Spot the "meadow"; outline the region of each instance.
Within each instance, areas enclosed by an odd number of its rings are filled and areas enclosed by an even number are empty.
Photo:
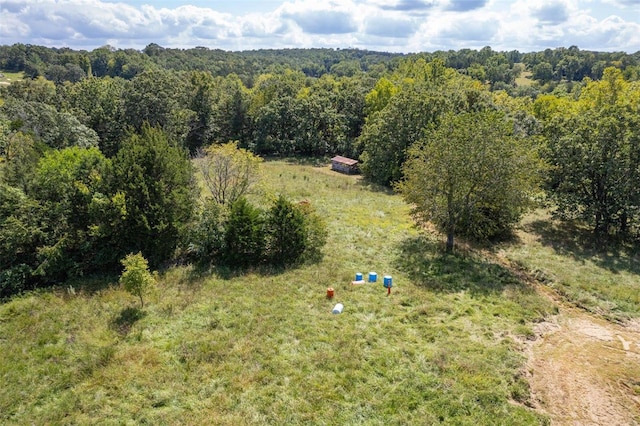
[[[402,424],[510,424],[527,425],[548,424],[549,418],[531,408],[530,391],[524,376],[523,340],[533,337],[533,325],[557,312],[556,306],[508,268],[471,248],[444,256],[440,238],[415,227],[403,199],[382,188],[364,184],[360,177],[337,174],[326,166],[278,160],[264,163],[264,184],[257,199],[268,199],[281,192],[295,200],[308,200],[327,221],[329,236],[322,262],[284,271],[252,271],[238,275],[197,270],[187,264],[160,271],[159,284],[140,311],[137,300],[117,285],[117,277],[71,281],[56,288],[18,296],[0,306],[0,424],[356,424],[379,425]],[[616,269],[560,250],[544,239],[543,217],[533,215],[524,222],[520,239],[496,249],[505,257],[586,307],[590,298],[601,300],[592,305],[613,319],[637,317],[637,262],[633,256],[623,257]],[[351,285],[356,272],[377,271],[379,283]],[[390,297],[381,283],[383,274],[394,278]],[[337,302],[345,304],[343,313],[335,316],[330,311]],[[583,273],[599,279],[581,285]],[[327,286],[336,289],[333,301],[326,298]],[[608,286],[612,276],[621,284]]]

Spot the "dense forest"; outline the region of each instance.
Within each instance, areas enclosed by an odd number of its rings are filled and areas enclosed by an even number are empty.
[[[118,269],[122,257],[139,251],[156,267],[181,259],[244,267],[257,264],[279,265],[316,258],[323,243],[324,227],[311,206],[280,198],[270,206],[254,206],[240,194],[227,202],[215,201],[215,188],[201,201],[194,168],[226,161],[251,176],[246,166],[259,163],[259,156],[299,156],[323,158],[338,154],[360,159],[362,173],[370,182],[395,188],[414,206],[417,220],[429,220],[447,234],[453,248],[453,234],[484,240],[507,234],[532,203],[548,203],[559,218],[587,223],[599,240],[636,245],[640,234],[640,73],[640,54],[591,52],[572,47],[529,53],[495,51],[490,48],[405,55],[349,49],[305,49],[228,52],[205,48],[171,49],[152,44],[141,51],[106,46],[89,52],[19,44],[0,47],[0,70],[24,73],[24,79],[2,87],[0,113],[0,297],[90,273]]]

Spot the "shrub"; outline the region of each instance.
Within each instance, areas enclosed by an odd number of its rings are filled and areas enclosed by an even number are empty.
[[[221,205],[211,200],[206,202],[198,218],[194,223],[189,232],[187,238],[187,256],[198,263],[205,264],[217,263],[221,260],[225,250],[225,211]]]
[[[280,266],[297,263],[303,256],[308,240],[308,228],[306,219],[304,214],[300,207],[287,200],[284,196],[280,195],[268,213],[266,224],[267,230],[267,237],[268,257],[270,262]]]
[[[232,204],[226,226],[225,237],[225,261],[229,266],[238,267],[257,266],[262,260],[264,256],[265,244],[265,239],[263,211],[253,206],[245,199],[245,198],[241,198]]]

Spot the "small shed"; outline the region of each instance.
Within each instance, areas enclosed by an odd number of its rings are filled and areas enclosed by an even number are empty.
[[[339,172],[349,174],[353,174],[358,173],[358,161],[350,158],[340,156],[336,156],[331,159],[331,169]]]

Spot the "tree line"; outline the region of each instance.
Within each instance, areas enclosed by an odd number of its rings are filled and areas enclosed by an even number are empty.
[[[216,170],[257,170],[253,156],[328,156],[339,154],[361,159],[362,174],[371,182],[394,187],[415,207],[416,219],[430,221],[446,233],[452,249],[454,234],[486,240],[507,233],[535,199],[545,198],[563,220],[584,220],[600,238],[637,241],[640,230],[640,89],[633,55],[597,56],[608,65],[597,79],[558,83],[548,94],[498,89],[500,80],[471,73],[484,55],[507,71],[532,58],[554,60],[555,56],[494,52],[489,48],[478,51],[371,57],[364,51],[339,51],[346,59],[332,62],[333,49],[297,51],[279,63],[271,50],[246,54],[269,57],[269,71],[252,76],[250,85],[236,73],[220,75],[204,70],[175,70],[152,66],[130,76],[96,76],[91,56],[83,63],[92,70],[77,81],[29,77],[1,89],[0,126],[1,189],[0,194],[0,281],[6,294],[117,266],[124,255],[140,251],[155,267],[182,257],[190,261],[244,267],[250,264],[282,265],[285,258],[298,262],[317,257],[326,235],[311,206],[284,199],[272,200],[269,206],[254,206],[245,197],[220,194],[217,186],[208,186],[209,201],[201,203],[194,178],[194,163],[211,182],[221,182]],[[171,58],[176,53],[210,55],[205,49],[179,50],[151,46],[132,55]],[[324,71],[314,74],[287,64],[325,57]],[[0,49],[0,63],[7,64],[7,48]],[[241,174],[223,181],[246,182]],[[85,55],[63,49],[57,54]],[[571,48],[566,52],[579,56],[584,52]],[[447,65],[456,58],[456,69]],[[285,239],[293,235],[298,243]]]

